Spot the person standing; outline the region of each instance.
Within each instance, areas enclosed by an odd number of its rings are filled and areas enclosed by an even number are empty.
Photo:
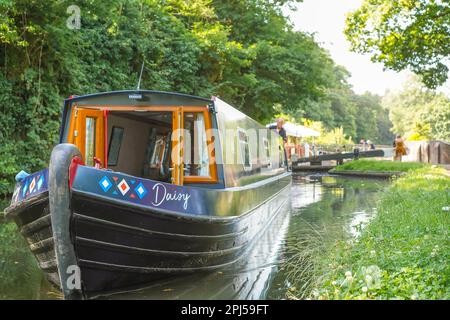
[[[394,161],[402,161],[402,156],[406,155],[407,154],[406,150],[406,146],[404,140],[401,136],[402,135],[397,135],[395,140],[394,141],[394,153],[395,151]]]
[[[304,146],[304,157],[310,157],[310,147],[309,143],[305,141]]]
[[[269,129],[276,129],[283,141],[284,161],[285,166],[288,167],[287,155],[285,147],[285,143],[286,144],[288,140],[286,131],[283,126],[284,126],[284,119],[282,118],[278,118],[276,122],[276,125],[269,126]]]
[[[372,141],[368,139],[367,141],[368,149],[371,150],[375,150],[375,146],[373,142]]]
[[[362,151],[366,151],[366,140],[362,138],[360,141],[361,149]]]
[[[282,138],[284,143],[288,142],[287,141],[287,136],[286,131],[283,126],[284,126],[284,119],[282,118],[280,118],[276,120],[276,125],[273,125],[268,128],[271,129],[276,129],[278,133]]]

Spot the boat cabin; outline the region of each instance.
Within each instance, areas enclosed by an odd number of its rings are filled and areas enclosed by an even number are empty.
[[[284,171],[281,146],[278,135],[272,130],[268,130],[236,109],[217,98],[209,99],[180,94],[152,91],[118,91],[70,98],[65,101],[60,141],[75,144],[81,152],[85,164],[135,176],[178,185],[190,185],[211,188],[221,188],[244,185],[276,174]]]

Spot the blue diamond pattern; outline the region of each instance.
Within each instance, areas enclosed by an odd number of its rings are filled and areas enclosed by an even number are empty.
[[[22,190],[22,197],[25,197],[28,186],[28,180],[27,180]]]
[[[104,192],[106,192],[111,188],[112,184],[110,180],[109,180],[107,176],[104,176],[99,182],[100,187],[102,188]]]
[[[38,191],[40,189],[44,181],[44,176],[41,176],[39,180],[38,179],[37,187]]]
[[[134,190],[141,200],[145,195],[146,195],[148,191],[147,190],[142,183],[139,183]]]

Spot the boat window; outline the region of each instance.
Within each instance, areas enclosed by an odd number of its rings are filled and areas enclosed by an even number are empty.
[[[244,168],[244,170],[251,170],[250,150],[249,143],[249,138],[246,132],[242,129],[238,129],[238,135],[239,147],[241,158]]]
[[[85,154],[86,164],[93,167],[94,163],[95,149],[96,149],[95,142],[96,123],[96,119],[91,117],[86,117],[86,121],[85,150]]]
[[[108,154],[108,166],[117,166],[120,149],[123,137],[124,129],[120,127],[114,126],[113,126],[112,130],[111,135]]]
[[[270,150],[270,146],[269,142],[267,138],[263,138],[263,146],[266,158],[266,162],[265,166],[269,168],[270,166],[271,168],[271,161]]]
[[[284,150],[282,146],[280,144],[279,147],[279,166],[280,168],[284,167]]]
[[[184,112],[184,127],[185,131],[184,140],[184,154],[183,158],[184,164],[184,176],[199,176],[210,177],[210,162],[207,141],[204,114],[201,112]]]

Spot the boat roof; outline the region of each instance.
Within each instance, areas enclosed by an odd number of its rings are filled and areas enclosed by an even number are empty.
[[[185,94],[181,93],[169,92],[153,90],[119,90],[117,91],[113,91],[96,93],[79,96],[75,95],[71,96],[67,99],[65,99],[65,102],[78,102],[86,100],[92,101],[101,102],[100,100],[105,100],[111,103],[111,99],[122,97],[128,97],[128,99],[144,101],[149,102],[145,98],[151,97],[158,98],[156,97],[165,98],[172,98],[169,100],[180,100],[184,101],[189,100],[195,100],[204,102],[212,104],[213,100],[193,95]],[[139,95],[141,95],[143,99],[139,99]],[[156,102],[153,100],[152,104]]]
[[[153,90],[120,90],[118,91],[102,92],[78,96],[74,95],[64,100],[64,105],[62,115],[62,124],[60,128],[60,144],[63,140],[64,132],[69,120],[67,116],[70,110],[72,104],[76,104],[79,106],[90,106],[94,105],[101,106],[108,106],[114,108],[114,106],[147,106],[151,105],[160,106],[202,106],[214,104],[213,100],[197,96],[182,93],[168,92]]]

